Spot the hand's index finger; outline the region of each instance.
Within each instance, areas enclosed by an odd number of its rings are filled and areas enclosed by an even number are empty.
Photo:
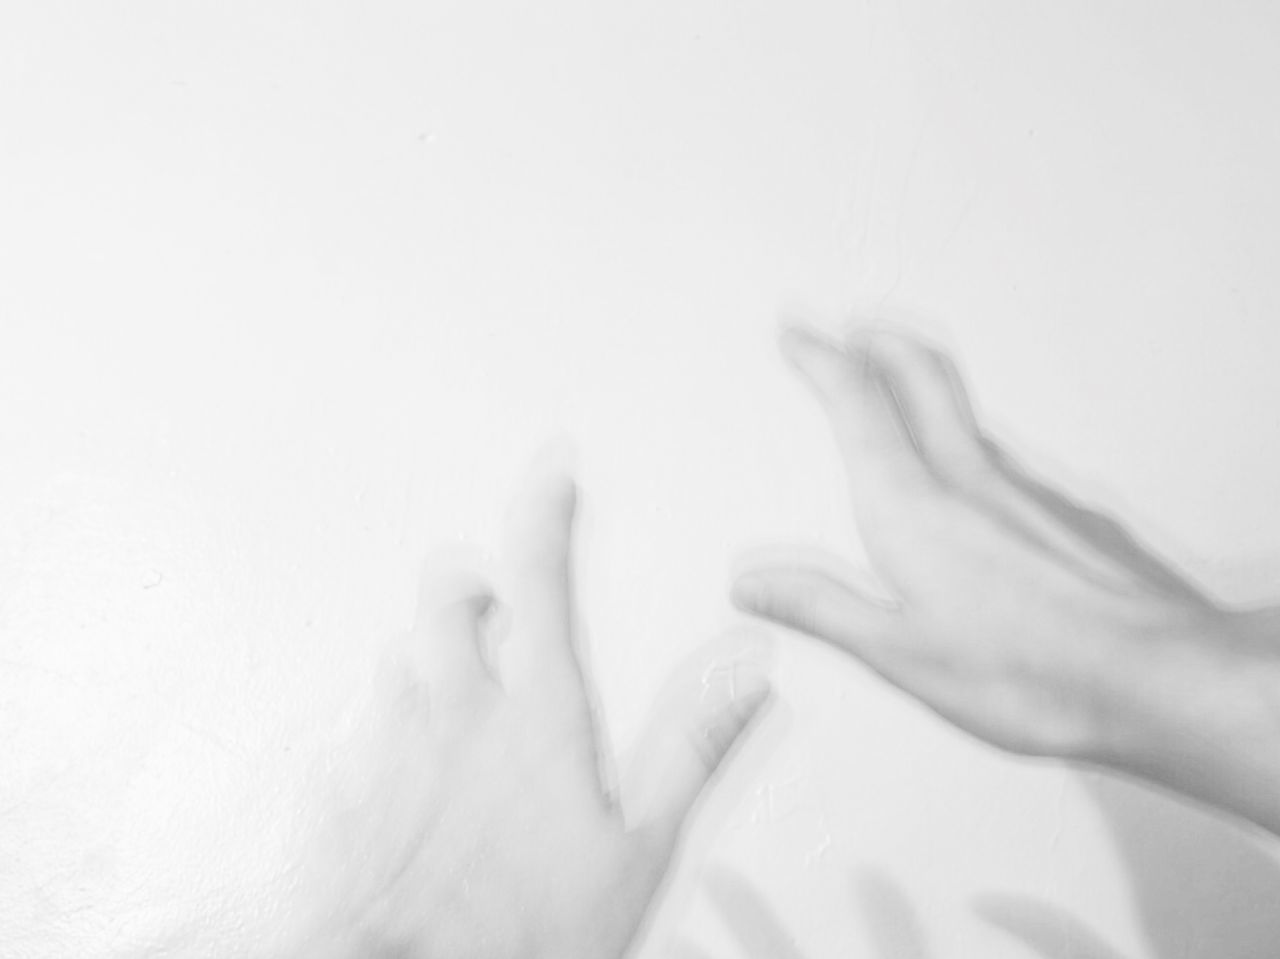
[[[991,466],[988,450],[959,373],[950,357],[913,336],[890,330],[878,330],[859,335],[892,391],[922,460],[939,481],[957,489],[967,489],[982,479]]]
[[[509,655],[514,674],[529,682],[574,686],[582,683],[575,645],[575,614],[573,598],[572,539],[577,492],[573,481],[563,474],[539,478],[522,494],[510,517],[507,552],[513,576],[511,587],[513,609],[520,622],[521,641],[512,645]]]
[[[785,356],[814,389],[826,410],[848,471],[859,527],[866,531],[866,524],[877,525],[882,517],[890,518],[907,506],[917,492],[934,489],[936,483],[917,450],[894,399],[866,350],[854,345],[845,350],[806,330],[790,327],[782,335],[780,345]]]
[[[575,606],[572,555],[573,528],[578,499],[576,483],[567,475],[558,471],[534,480],[514,508],[510,520],[508,552],[513,578],[510,588],[516,626],[503,663],[512,680],[509,692],[538,703],[543,718],[568,718],[580,727],[591,747],[588,760],[594,767],[595,780],[604,808],[612,808],[616,791],[616,779],[587,662]]]

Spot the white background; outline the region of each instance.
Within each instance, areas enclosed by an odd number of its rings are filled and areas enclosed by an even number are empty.
[[[256,823],[280,821],[263,776],[289,773],[282,745],[322,738],[374,648],[412,619],[415,574],[427,550],[496,548],[504,507],[546,439],[571,438],[584,494],[580,575],[600,685],[617,745],[630,742],[669,670],[702,642],[742,623],[726,602],[730,567],[748,548],[793,543],[860,562],[838,460],[816,407],[784,370],[772,343],[778,313],[797,309],[834,329],[851,314],[905,322],[953,350],[994,433],[1070,492],[1122,514],[1150,544],[1228,600],[1273,596],[1280,569],[1280,438],[1277,432],[1280,293],[1280,17],[1269,3],[577,3],[8,3],[0,14],[0,709],[0,901],[32,873],[74,879],[71,897],[129,888],[130,929],[163,930],[189,896],[271,872]],[[785,928],[799,957],[1049,957],[1239,957],[1271,955],[1280,936],[1280,866],[1242,831],[1125,784],[1004,758],[965,739],[829,651],[788,637],[773,665],[782,703],[698,827],[648,956],[680,941],[718,958],[787,955],[751,919]],[[23,916],[0,909],[0,935],[13,935]]]

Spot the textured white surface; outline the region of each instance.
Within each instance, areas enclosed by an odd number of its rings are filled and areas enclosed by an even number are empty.
[[[983,412],[1013,447],[1078,492],[1126,515],[1151,542],[1229,598],[1272,596],[1280,565],[1280,443],[1277,439],[1280,169],[1280,18],[1266,3],[1131,3],[1118,8],[1039,3],[465,4],[427,3],[9,3],[0,17],[0,697],[0,937],[19,956],[96,954],[117,936],[170,936],[199,921],[232,937],[272,925],[280,868],[307,837],[306,770],[343,732],[344,710],[378,646],[409,623],[421,553],[441,544],[487,549],[528,458],[551,435],[575,438],[585,499],[581,578],[612,734],[625,746],[671,665],[735,621],[724,598],[730,563],[745,548],[792,540],[857,558],[838,463],[816,409],[781,369],[770,336],[780,306],[906,318],[956,351]],[[773,748],[747,758],[739,798],[702,823],[651,955],[669,934],[720,957],[753,956],[724,921],[746,922],[740,879],[757,888],[808,959],[855,954],[1010,957],[1085,955],[1090,935],[1135,959],[1262,957],[1280,937],[1280,870],[1240,832],[1129,787],[1001,758],[962,739],[831,653],[799,642],[780,648]],[[16,937],[36,918],[106,895],[111,910],[75,913],[54,948],[25,947]],[[693,869],[708,861],[737,876],[700,885]]]

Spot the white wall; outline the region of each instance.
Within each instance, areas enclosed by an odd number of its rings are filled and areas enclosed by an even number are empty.
[[[815,407],[778,363],[771,336],[778,309],[796,305],[837,321],[852,310],[905,319],[955,350],[985,416],[1013,447],[1080,495],[1122,512],[1148,540],[1228,599],[1263,597],[1280,576],[1280,448],[1272,367],[1280,356],[1280,125],[1280,14],[1263,2],[645,4],[10,2],[0,14],[0,751],[0,900],[26,870],[45,870],[50,897],[114,895],[133,929],[169,929],[188,894],[251,898],[305,827],[290,744],[331,738],[370,649],[409,623],[419,558],[435,545],[496,546],[503,507],[544,439],[574,438],[585,496],[582,590],[613,734],[625,746],[669,670],[700,642],[736,625],[725,590],[732,561],[746,548],[795,541],[858,561],[838,461]],[[1264,956],[1280,938],[1280,865],[1241,831],[1126,785],[1003,758],[957,735],[827,650],[793,641],[779,647],[775,673],[785,704],[699,830],[651,954],[670,936],[727,959],[760,955],[734,941],[764,898],[803,956],[1107,956],[1095,939],[1134,959]]]

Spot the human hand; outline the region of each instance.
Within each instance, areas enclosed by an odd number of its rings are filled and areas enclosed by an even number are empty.
[[[367,755],[337,799],[323,863],[331,879],[320,924],[305,955],[340,957],[590,959],[621,956],[634,937],[662,880],[690,808],[767,695],[767,686],[746,676],[727,703],[689,697],[682,714],[660,718],[641,749],[644,764],[629,777],[644,793],[639,809],[629,803],[626,818],[606,782],[603,746],[580,656],[581,634],[575,619],[570,550],[576,491],[567,479],[543,481],[516,512],[512,537],[508,635],[494,647],[493,592],[479,580],[455,584],[451,601],[429,588],[420,603],[418,622],[401,649],[401,661],[387,672],[385,707],[355,752]]]
[[[895,596],[883,601],[814,569],[758,569],[739,576],[733,590],[738,606],[841,647],[956,725],[996,745],[1021,753],[1080,759],[1135,773],[1220,803],[1223,747],[1246,735],[1254,746],[1279,746],[1280,656],[1244,619],[1223,609],[1142,547],[1116,521],[1074,503],[1031,477],[979,429],[957,372],[947,356],[897,332],[853,331],[844,349],[798,329],[783,334],[783,352],[817,394],[830,419],[847,468],[857,525],[872,563]],[[1280,777],[1272,768],[1270,814],[1258,808],[1261,770],[1244,772],[1253,800],[1238,796],[1228,804],[1257,820],[1275,815]]]

